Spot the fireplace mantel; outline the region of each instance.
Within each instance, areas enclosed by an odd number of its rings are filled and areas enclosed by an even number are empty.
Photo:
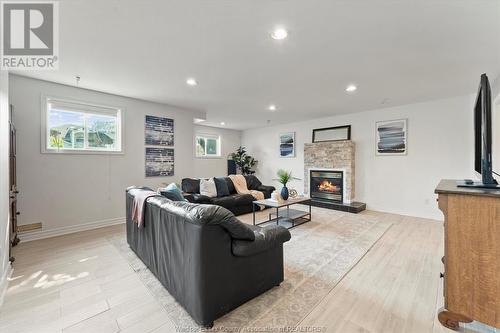
[[[344,171],[344,180],[345,184],[344,191],[344,202],[351,203],[355,196],[355,144],[350,140],[343,140],[341,141],[324,142],[314,143],[306,143],[304,146],[304,193],[309,193],[309,170],[314,169],[336,169]]]

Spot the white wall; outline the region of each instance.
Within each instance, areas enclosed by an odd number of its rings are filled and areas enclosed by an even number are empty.
[[[227,156],[238,148],[241,144],[241,131],[221,128],[198,125],[194,127],[195,134],[206,134],[219,135],[221,138],[221,158],[194,158],[194,177],[204,177],[223,176],[227,175]],[[194,138],[193,140],[193,148],[194,146]]]
[[[249,153],[259,160],[257,175],[266,184],[279,185],[272,181],[278,168],[291,169],[295,176],[302,178],[304,170],[303,155],[304,142],[311,142],[313,129],[318,128],[351,124],[352,128],[352,139],[356,144],[356,200],[366,202],[369,209],[428,218],[442,219],[442,215],[436,205],[434,189],[441,178],[458,179],[473,177],[473,111],[474,95],[448,99],[336,116],[303,122],[243,131],[242,144],[248,147]],[[375,156],[375,121],[408,118],[408,156]],[[278,158],[278,138],[279,132],[296,131],[297,153],[295,158]],[[303,192],[303,181],[295,181],[289,185]]]
[[[83,228],[102,224],[122,222],[125,212],[125,188],[132,185],[145,185],[156,189],[164,182],[180,181],[181,178],[193,175],[193,112],[170,106],[92,91],[18,76],[10,76],[10,99],[15,108],[14,120],[18,131],[18,169],[20,225],[42,221],[45,236],[77,227]],[[40,142],[41,120],[41,94],[68,98],[124,108],[124,137],[125,151],[123,155],[42,154]],[[165,177],[145,178],[145,170],[144,119],[145,115],[169,116],[175,120],[175,177]]]
[[[8,122],[9,116],[9,101],[8,97],[9,79],[8,72],[0,70],[0,306],[1,306],[5,289],[7,285],[7,278],[10,271],[9,254],[9,236],[10,232],[9,209],[9,126]]]
[[[500,102],[500,75],[495,78],[489,78],[491,81],[490,82],[492,94],[492,97],[493,101]]]

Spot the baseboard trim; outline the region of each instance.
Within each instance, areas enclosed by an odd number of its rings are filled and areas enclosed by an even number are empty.
[[[6,293],[8,285],[8,281],[12,273],[12,268],[10,263],[9,263],[3,275],[3,276],[0,277],[0,309],[3,304],[4,298],[4,297]]]
[[[32,232],[18,233],[18,236],[22,242],[26,242],[59,236],[67,234],[95,229],[125,223],[126,219],[124,216],[119,218],[108,219],[104,220],[91,222],[77,225],[51,229],[34,231]]]

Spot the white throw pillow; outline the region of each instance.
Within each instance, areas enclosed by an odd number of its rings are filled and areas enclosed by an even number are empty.
[[[211,179],[200,179],[200,194],[203,195],[210,197],[216,197],[217,195],[216,186],[213,178],[209,178]]]

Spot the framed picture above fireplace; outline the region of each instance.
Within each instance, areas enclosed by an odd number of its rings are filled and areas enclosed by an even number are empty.
[[[312,140],[313,143],[322,142],[338,141],[345,140],[351,140],[351,128],[350,124],[345,126],[341,126],[324,128],[313,129]]]
[[[288,132],[286,133],[280,133],[279,136],[279,151],[280,157],[295,157],[295,132]]]
[[[407,155],[407,119],[397,119],[399,120],[381,121],[376,123],[376,155],[380,156],[389,155]]]

